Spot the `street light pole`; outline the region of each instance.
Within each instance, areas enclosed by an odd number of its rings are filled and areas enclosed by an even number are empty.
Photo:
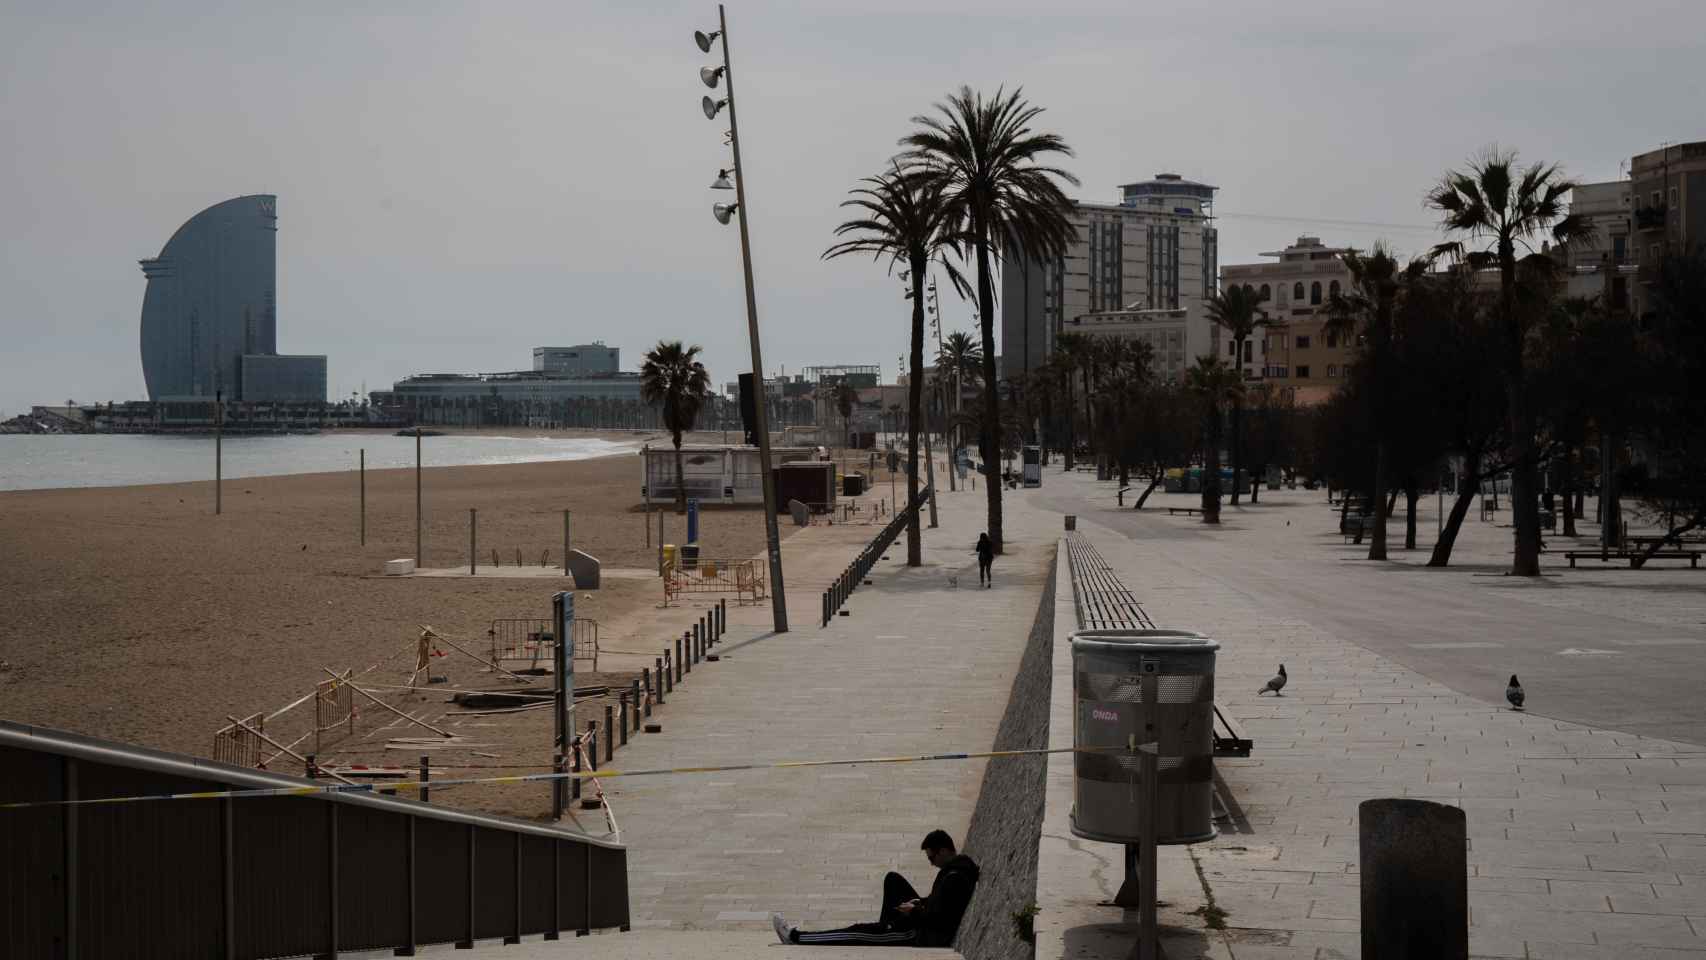
[[[721,37],[732,149],[749,333],[751,364],[757,391],[765,389],[748,226],[748,200],[744,188],[744,164],[741,158],[728,30],[724,5],[718,4]],[[776,497],[767,413],[767,396],[754,404],[760,458],[774,631],[781,634],[788,631],[783,570],[780,547]]]

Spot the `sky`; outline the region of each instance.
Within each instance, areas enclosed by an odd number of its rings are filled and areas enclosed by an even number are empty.
[[[621,349],[626,370],[662,337],[697,343],[717,385],[750,368],[738,232],[712,219],[710,181],[729,161],[722,122],[704,119],[693,30],[714,27],[715,5],[657,2],[117,3],[0,1],[0,418],[46,403],[144,399],[138,325],[145,281],[135,261],[156,255],[177,225],[216,201],[254,192],[278,194],[278,350],[326,355],[333,400],[417,373],[527,369],[532,347],[602,340]],[[1252,262],[1303,234],[1361,247],[1380,239],[1414,252],[1437,240],[1421,198],[1440,175],[1494,142],[1589,181],[1619,178],[1630,156],[1668,142],[1706,139],[1706,4],[1695,0],[1621,2],[1240,0],[1188,5],[1145,0],[753,2],[728,5],[765,372],[834,364],[880,364],[892,380],[911,322],[899,281],[867,259],[822,260],[849,186],[882,169],[915,117],[958,86],[1019,88],[1077,154],[1062,163],[1082,181],[1071,196],[1111,203],[1119,185],[1165,171],[1217,185],[1221,264]],[[972,307],[943,295],[947,329],[976,329]]]

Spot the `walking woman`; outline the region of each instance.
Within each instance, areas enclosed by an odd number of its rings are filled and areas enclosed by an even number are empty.
[[[992,542],[986,532],[981,534],[975,550],[978,559],[980,582],[980,586],[987,588],[993,586],[992,573],[992,565],[994,554]]]

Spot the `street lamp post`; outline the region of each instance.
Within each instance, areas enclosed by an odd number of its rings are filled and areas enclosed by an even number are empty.
[[[751,366],[757,391],[765,390],[748,228],[748,202],[744,187],[744,166],[741,160],[726,16],[723,5],[719,3],[719,30],[714,34],[696,33],[695,40],[702,52],[709,53],[711,42],[720,37],[722,43],[723,65],[720,71],[709,67],[701,71],[701,80],[714,89],[719,75],[727,84],[727,98],[720,104],[706,96],[702,102],[707,118],[714,119],[719,107],[726,106],[729,116],[729,141],[732,149],[735,195],[734,212],[738,213],[751,357]],[[767,414],[767,398],[761,394],[754,406],[761,470],[774,631],[781,634],[788,631],[783,571],[780,548],[776,498]],[[727,205],[717,203],[712,210],[719,221],[726,224],[730,210]],[[726,183],[725,175],[719,175],[717,185]]]

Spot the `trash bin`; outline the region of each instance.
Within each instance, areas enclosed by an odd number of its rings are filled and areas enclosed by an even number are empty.
[[[699,543],[687,543],[681,547],[680,560],[682,569],[689,570],[697,569],[699,558]]]
[[[677,546],[673,544],[664,544],[661,549],[662,565],[665,569],[677,566],[678,558]]]
[[[1064,529],[1067,531],[1074,531],[1076,528],[1076,516],[1068,514],[1064,518]]]
[[[1074,746],[1124,748],[1131,744],[1158,742],[1159,770],[1158,844],[1179,844],[1206,841],[1216,836],[1211,807],[1212,784],[1213,686],[1217,641],[1197,633],[1166,630],[1080,630],[1071,637],[1075,698]],[[1070,830],[1081,838],[1114,843],[1138,843],[1138,756],[1123,750],[1074,753],[1074,798]]]
[[[865,491],[865,477],[858,473],[849,473],[843,476],[843,487],[842,492],[844,496],[854,497],[862,495]]]

